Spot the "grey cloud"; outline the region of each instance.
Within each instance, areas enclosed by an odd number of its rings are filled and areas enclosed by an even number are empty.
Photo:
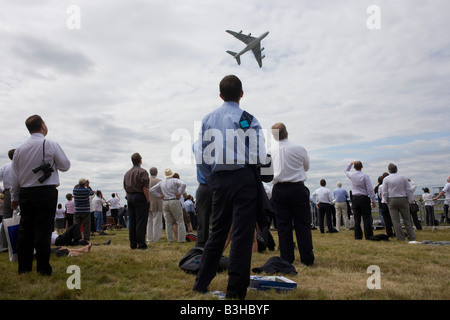
[[[83,53],[68,49],[60,43],[55,42],[30,36],[19,36],[17,39],[17,44],[13,47],[12,52],[26,63],[29,68],[33,69],[35,73],[40,74],[40,68],[48,68],[57,73],[76,75],[82,75],[92,70],[95,64],[87,57]]]

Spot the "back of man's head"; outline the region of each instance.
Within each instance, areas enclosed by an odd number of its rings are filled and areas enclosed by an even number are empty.
[[[157,168],[155,167],[151,167],[149,171],[152,176],[156,176],[158,172]]]
[[[388,172],[392,174],[393,173],[397,173],[398,169],[396,165],[392,163],[391,162],[388,166]]]
[[[281,123],[276,123],[271,127],[273,136],[276,141],[280,141],[285,139],[288,137],[288,133],[285,124],[280,122]]]
[[[41,131],[43,120],[39,115],[32,115],[26,119],[25,124],[29,132],[29,133],[33,133]]]
[[[355,170],[359,170],[358,171],[362,170],[363,166],[361,161],[356,161],[355,160],[354,165]]]
[[[327,186],[326,185],[326,180],[325,179],[321,179],[320,181],[320,185],[323,187]]]
[[[229,101],[238,102],[240,99],[242,95],[242,84],[239,78],[234,75],[228,75],[223,78],[219,84],[220,94],[224,101]]]
[[[133,165],[139,165],[142,159],[142,158],[139,153],[134,153],[131,157],[131,158]]]

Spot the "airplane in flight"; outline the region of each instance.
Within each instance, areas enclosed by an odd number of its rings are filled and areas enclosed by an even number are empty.
[[[270,32],[266,32],[257,38],[251,36],[251,32],[247,35],[243,34],[242,30],[238,33],[230,30],[226,30],[226,32],[232,35],[243,42],[247,45],[243,50],[238,53],[231,51],[226,51],[231,55],[237,60],[239,66],[241,62],[239,57],[246,52],[252,50],[253,53],[258,63],[260,68],[262,67],[262,60],[265,56],[261,56],[261,52],[265,49],[261,47],[261,40],[265,38]]]

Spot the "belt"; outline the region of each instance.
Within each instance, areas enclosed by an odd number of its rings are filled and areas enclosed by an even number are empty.
[[[162,199],[165,201],[177,200],[179,199],[173,198],[171,199]]]
[[[304,182],[303,181],[299,181],[297,182],[279,182],[276,184],[297,184],[304,185]]]
[[[33,190],[46,189],[55,189],[58,187],[55,185],[42,185],[40,186],[25,187],[21,187],[20,190],[20,191],[24,191],[29,190],[29,191]]]

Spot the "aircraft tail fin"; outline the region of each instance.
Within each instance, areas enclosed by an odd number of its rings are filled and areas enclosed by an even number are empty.
[[[236,53],[232,51],[227,51],[227,53],[228,53],[234,57],[237,61],[237,62],[239,66],[241,62],[240,60],[240,56]]]

